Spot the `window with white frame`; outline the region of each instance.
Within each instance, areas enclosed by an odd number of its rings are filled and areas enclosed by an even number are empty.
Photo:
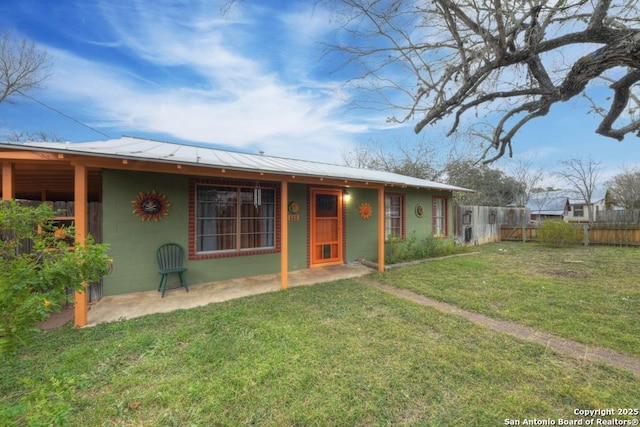
[[[447,218],[448,214],[447,209],[447,200],[445,197],[441,197],[433,196],[432,223],[432,232],[434,237],[444,237],[448,236],[448,223]]]
[[[403,223],[404,207],[404,196],[401,194],[387,194],[385,197],[385,240],[388,240],[393,237],[404,237]]]
[[[197,253],[234,252],[261,249],[271,249],[275,247],[276,235],[276,198],[275,189],[245,186],[240,186],[197,184],[195,192],[195,248]]]

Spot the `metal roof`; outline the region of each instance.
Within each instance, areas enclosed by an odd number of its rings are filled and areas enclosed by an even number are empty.
[[[537,211],[542,209],[542,211],[557,212],[562,211],[566,208],[566,204],[575,205],[587,204],[583,198],[576,196],[576,191],[566,190],[552,190],[533,194],[528,202],[526,207],[532,209],[532,211]],[[592,195],[591,200],[591,204],[603,201],[606,195],[606,189],[598,189]]]
[[[590,204],[593,204],[604,200],[606,196],[606,189],[597,189],[592,193]],[[569,198],[570,204],[574,205],[575,204],[588,204],[583,197],[579,197],[575,196]]]
[[[244,153],[199,146],[182,144],[130,137],[101,141],[74,143],[46,142],[8,143],[0,144],[0,148],[26,148],[31,150],[35,149],[59,153],[68,153],[134,160],[142,160],[178,164],[225,168],[231,170],[259,172],[278,174],[289,174],[298,176],[319,177],[375,183],[381,183],[402,186],[452,191],[472,192],[473,190],[416,178],[390,172],[356,168],[332,164],[264,155]]]
[[[552,192],[547,192],[537,193],[531,196],[531,197],[526,205],[526,209],[530,209],[533,214],[551,215],[564,216],[567,207],[568,197],[565,193],[554,191]]]

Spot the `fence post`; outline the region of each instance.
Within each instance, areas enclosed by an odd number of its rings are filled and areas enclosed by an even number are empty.
[[[584,224],[583,226],[584,240],[584,246],[589,246],[589,233],[588,235],[589,226],[588,224]]]

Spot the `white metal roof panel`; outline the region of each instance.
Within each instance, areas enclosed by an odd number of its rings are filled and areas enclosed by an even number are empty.
[[[31,149],[38,149],[56,152],[67,152],[105,157],[165,162],[180,164],[207,166],[246,171],[256,171],[268,173],[331,178],[336,179],[389,184],[421,188],[469,192],[473,191],[468,189],[383,171],[356,168],[332,164],[223,150],[206,147],[165,142],[131,137],[102,141],[75,143],[45,142],[30,142],[22,144],[0,144],[3,148],[19,146]]]

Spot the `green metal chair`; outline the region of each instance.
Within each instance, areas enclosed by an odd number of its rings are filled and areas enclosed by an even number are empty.
[[[186,281],[184,280],[183,273],[188,269],[183,266],[184,250],[180,245],[173,243],[167,243],[159,247],[157,251],[157,259],[160,271],[161,277],[160,283],[157,290],[162,292],[162,297],[164,297],[166,289],[169,274],[178,274],[180,282],[187,292],[189,291]]]

